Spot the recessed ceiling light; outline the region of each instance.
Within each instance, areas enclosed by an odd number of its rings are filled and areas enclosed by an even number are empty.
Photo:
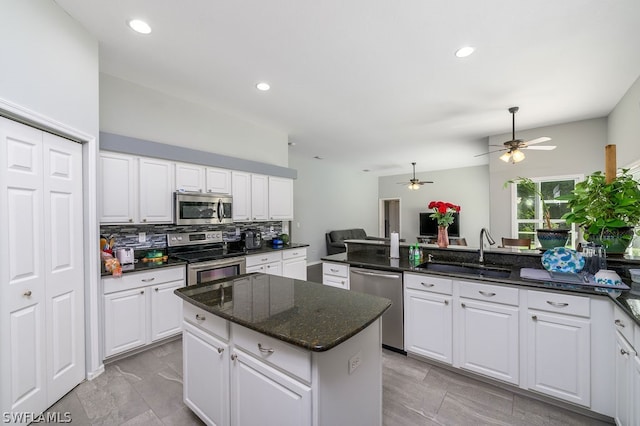
[[[314,156],[313,158],[316,159],[321,160],[324,159],[320,156]]]
[[[151,27],[145,22],[141,20],[137,19],[133,19],[129,21],[128,22],[128,26],[135,31],[141,34],[147,34],[151,33]]]
[[[456,57],[461,58],[467,57],[471,55],[475,50],[473,47],[469,46],[464,46],[456,51],[455,54]]]
[[[261,82],[256,84],[256,88],[261,91],[267,91],[270,89],[270,85],[268,83],[264,82]]]

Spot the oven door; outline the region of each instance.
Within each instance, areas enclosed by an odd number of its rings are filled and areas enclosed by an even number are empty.
[[[246,273],[246,262],[245,257],[235,257],[231,258],[202,262],[198,262],[187,264],[187,285],[194,285],[208,282],[217,279],[234,276]]]

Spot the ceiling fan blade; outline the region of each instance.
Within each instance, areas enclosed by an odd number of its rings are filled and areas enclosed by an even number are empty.
[[[502,151],[506,151],[509,150],[505,148],[503,149],[495,150],[487,152],[480,154],[475,155],[474,157],[477,157],[490,154],[493,153]]]
[[[548,137],[540,137],[523,143],[527,146],[549,141],[552,139]]]
[[[543,150],[547,151],[552,150],[556,148],[556,146],[524,146],[520,148],[522,149],[537,150]]]

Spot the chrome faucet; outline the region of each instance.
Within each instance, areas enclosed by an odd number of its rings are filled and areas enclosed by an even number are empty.
[[[496,243],[495,242],[489,232],[486,228],[482,228],[480,232],[479,257],[479,262],[480,264],[484,263],[484,238],[483,238],[485,235],[487,240],[490,245],[494,245]]]

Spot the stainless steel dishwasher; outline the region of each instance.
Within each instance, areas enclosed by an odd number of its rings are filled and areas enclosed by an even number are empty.
[[[386,298],[391,300],[392,304],[390,308],[382,315],[382,341],[383,345],[397,350],[404,351],[403,310],[403,286],[402,273],[387,271],[356,268],[351,267],[350,270],[350,290]]]

